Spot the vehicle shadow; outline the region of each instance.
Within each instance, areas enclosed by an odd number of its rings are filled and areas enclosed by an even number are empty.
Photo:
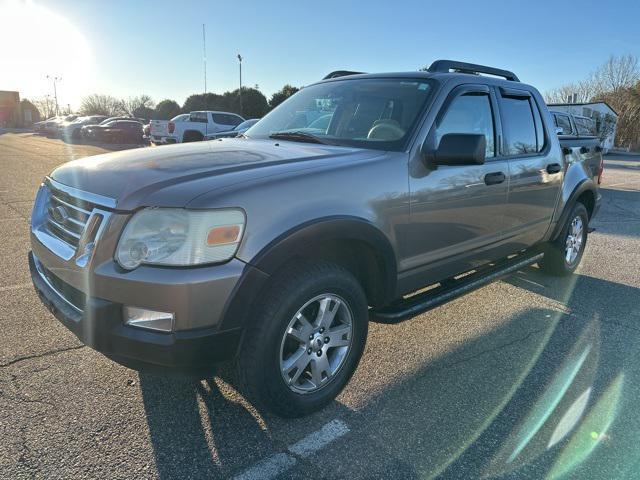
[[[588,387],[595,400],[618,373],[636,371],[635,355],[628,349],[640,342],[640,332],[621,347],[620,337],[602,332],[602,323],[632,326],[640,320],[634,299],[640,298],[640,289],[579,274],[564,280],[544,276],[535,268],[528,268],[505,280],[509,284],[568,306],[567,314],[551,308],[530,306],[483,333],[458,341],[454,332],[472,318],[457,318],[444,325],[432,324],[428,313],[407,322],[416,322],[409,333],[404,324],[377,326],[366,349],[376,355],[366,354],[347,391],[321,413],[292,421],[257,411],[231,387],[232,374],[225,370],[211,380],[199,382],[140,374],[140,384],[158,473],[161,478],[224,477],[235,474],[274,452],[281,452],[334,417],[346,419],[352,433],[336,441],[328,454],[335,478],[424,478],[441,475],[446,478],[478,478],[490,471],[492,476],[507,474],[521,467],[549,469],[553,463],[538,437],[547,439],[565,412]],[[506,463],[502,450],[512,444],[519,425],[538,414],[536,403],[543,398],[567,365],[572,366],[580,352],[588,352],[553,413],[547,416],[522,449],[517,462]],[[392,335],[429,345],[446,344],[443,352],[421,361],[417,370],[401,376],[392,368],[399,352],[386,352],[383,345]],[[368,372],[383,372],[386,379],[381,389],[368,378]],[[347,406],[354,395],[368,399],[355,409]],[[637,410],[637,397],[628,396],[626,403]],[[640,416],[627,420],[640,429]],[[360,451],[364,458],[354,462]]]

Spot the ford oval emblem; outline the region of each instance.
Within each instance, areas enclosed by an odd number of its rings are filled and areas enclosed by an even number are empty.
[[[51,207],[49,210],[51,217],[58,223],[63,225],[68,221],[69,215],[66,209],[62,205],[57,207]]]

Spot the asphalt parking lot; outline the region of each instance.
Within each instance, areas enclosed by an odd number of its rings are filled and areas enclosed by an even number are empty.
[[[640,460],[640,156],[611,155],[606,158],[602,206],[578,274],[566,280],[544,276],[534,266],[398,325],[372,324],[365,355],[351,383],[330,407],[309,417],[290,421],[259,412],[234,390],[230,372],[223,368],[218,376],[204,381],[141,374],[116,364],[83,346],[46,311],[31,287],[27,259],[29,248],[28,224],[32,200],[42,177],[62,162],[107,151],[98,146],[74,145],[25,133],[0,133],[0,253],[3,274],[0,278],[0,478],[313,478],[536,478],[637,478]]]

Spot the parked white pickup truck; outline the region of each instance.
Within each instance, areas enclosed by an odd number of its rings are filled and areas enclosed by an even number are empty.
[[[170,131],[165,143],[177,143],[197,141],[201,141],[208,134],[231,130],[236,126],[245,121],[243,117],[233,113],[214,111],[194,111],[189,114],[188,120],[184,122],[176,123],[173,132]]]
[[[191,114],[181,114],[174,117],[170,120],[150,120],[150,140],[156,144],[163,144],[167,143],[167,139],[175,130],[175,124],[188,121]]]

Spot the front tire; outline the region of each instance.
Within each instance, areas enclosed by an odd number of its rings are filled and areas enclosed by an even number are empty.
[[[544,271],[553,275],[562,276],[571,275],[577,268],[583,255],[587,242],[587,238],[589,217],[586,208],[582,203],[578,202],[573,207],[562,230],[556,239],[548,244],[543,258],[539,265]]]
[[[350,272],[338,265],[325,262],[301,262],[285,269],[274,278],[262,299],[254,308],[252,321],[248,326],[238,360],[238,374],[244,391],[253,402],[283,417],[298,417],[319,410],[335,399],[350,379],[358,364],[365,346],[368,328],[368,314],[367,301],[361,285]]]

